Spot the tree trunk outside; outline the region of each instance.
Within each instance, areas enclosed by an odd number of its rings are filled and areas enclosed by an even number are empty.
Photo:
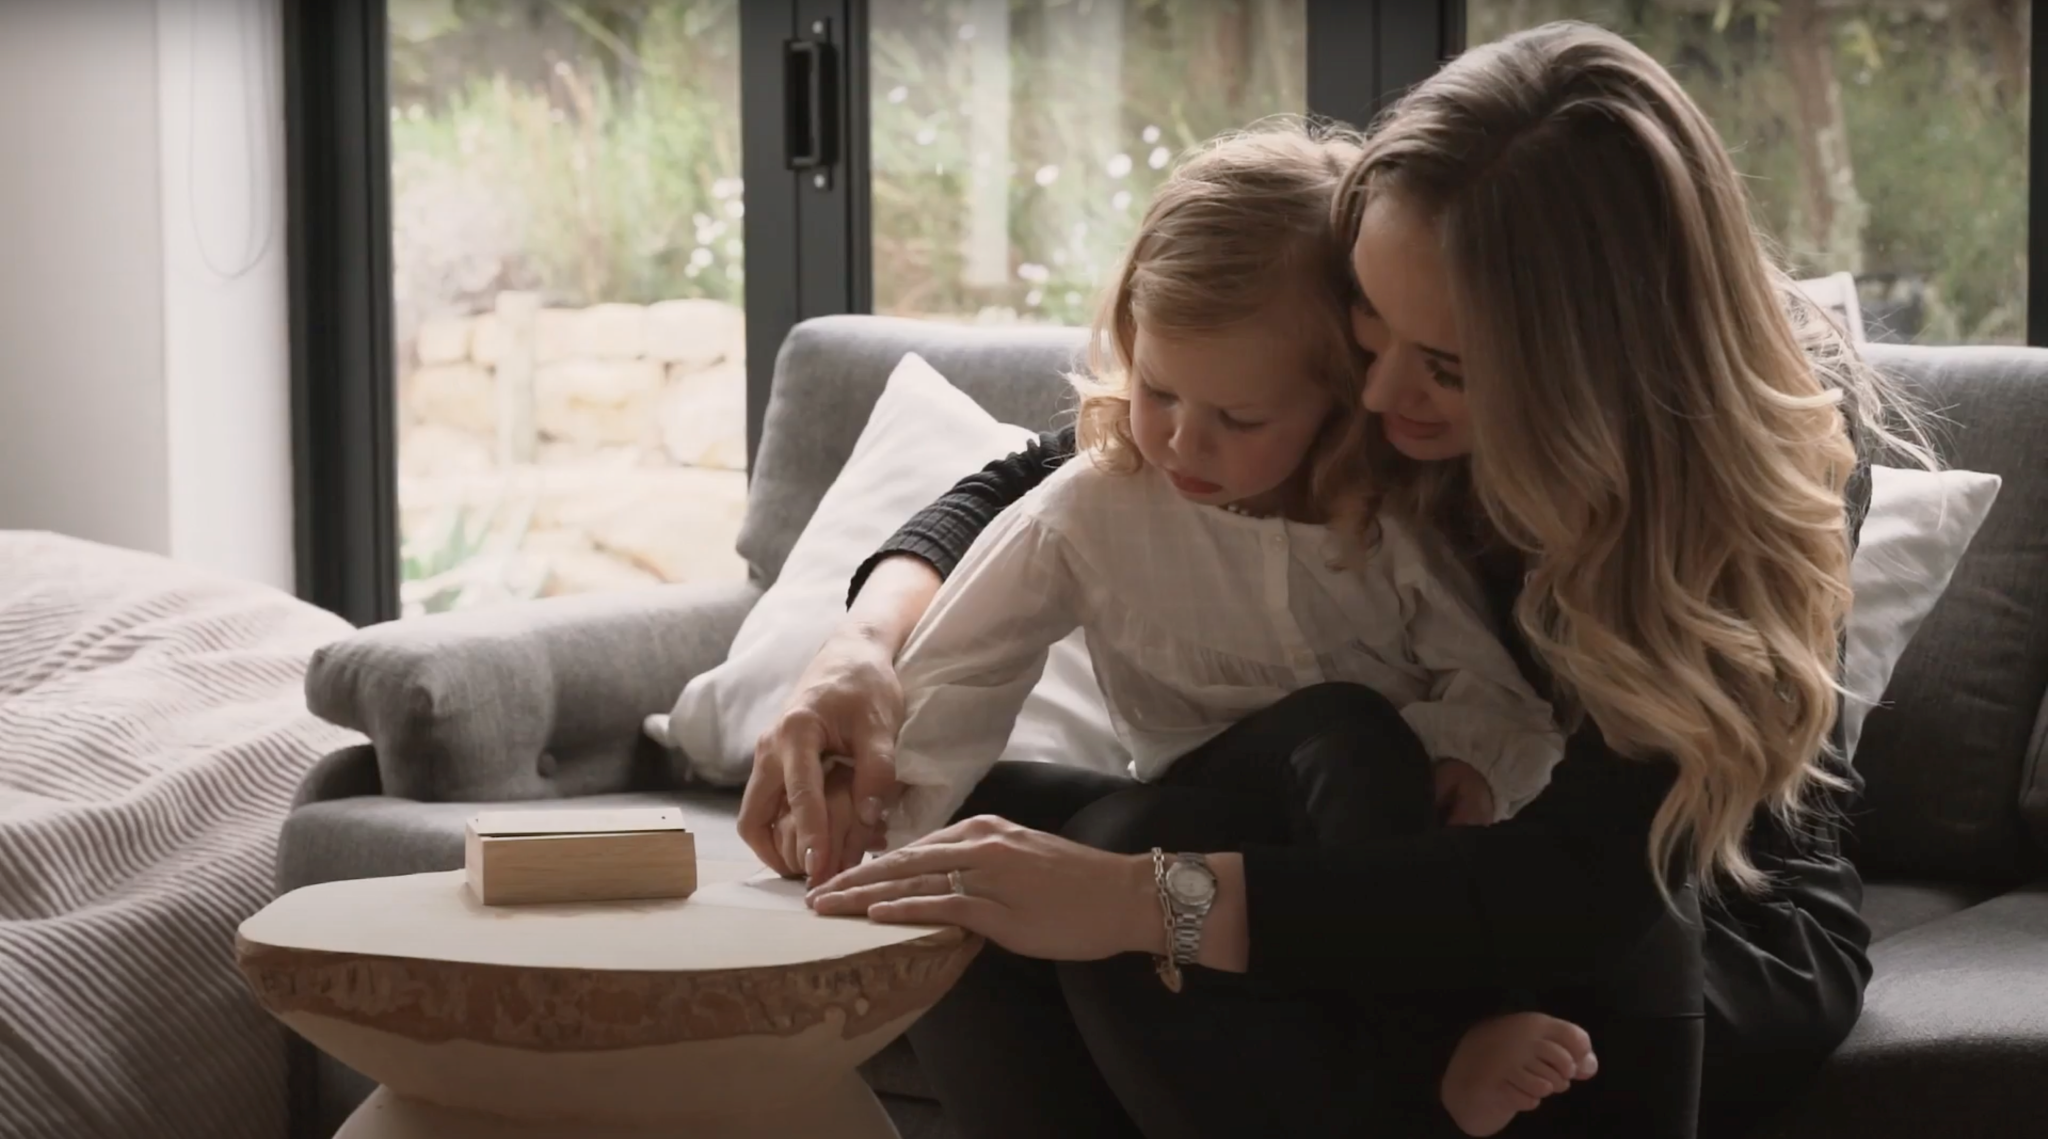
[[[1793,92],[1794,130],[1803,187],[1802,204],[1805,252],[1822,270],[1861,273],[1863,264],[1863,236],[1869,208],[1857,192],[1838,82],[1832,64],[1832,26],[1816,0],[1782,0],[1776,22],[1778,45]]]

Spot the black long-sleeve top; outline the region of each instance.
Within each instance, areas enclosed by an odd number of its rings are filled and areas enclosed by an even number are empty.
[[[1496,986],[1524,991],[1587,983],[1642,939],[1664,910],[1648,856],[1650,826],[1676,775],[1669,762],[1632,760],[1615,753],[1589,719],[1574,731],[1545,791],[1518,814],[1493,826],[1452,828],[1348,852],[1250,845],[1243,850],[1253,978],[1267,985],[1376,992]],[[1866,981],[1869,931],[1859,915],[1862,882],[1839,848],[1839,821],[1858,786],[1794,830],[1760,809],[1747,840],[1747,851],[1775,883],[1762,897],[1727,893],[1705,906],[1704,920],[1729,936],[1707,938],[1708,969],[1740,968],[1752,975],[1810,976],[1815,954],[1836,954]],[[874,564],[891,555],[914,554],[948,576],[985,526],[1074,454],[1073,431],[1043,434],[1020,451],[969,476],[907,523],[858,570],[850,591],[856,595]],[[1539,693],[1552,691],[1551,677],[1533,660],[1510,615],[1523,579],[1519,560],[1482,559],[1479,574],[1496,627]],[[1849,491],[1853,530],[1868,502],[1867,476],[1860,470]],[[1802,916],[1793,923],[1771,919],[1768,911],[1789,905]],[[1715,960],[1733,952],[1746,961]]]

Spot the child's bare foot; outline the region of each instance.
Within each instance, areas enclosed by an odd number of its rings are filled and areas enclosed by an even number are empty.
[[[1493,1136],[1505,1128],[1518,1113],[1534,1110],[1545,1097],[1566,1090],[1572,1081],[1590,1078],[1598,1069],[1589,1036],[1576,1025],[1541,1014],[1521,1012],[1478,1023],[1465,1034],[1451,1058],[1439,1087],[1442,1103],[1460,1130],[1473,1137]]]

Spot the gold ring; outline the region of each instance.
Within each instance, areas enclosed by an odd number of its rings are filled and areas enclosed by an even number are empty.
[[[967,896],[967,892],[962,879],[962,870],[954,869],[949,871],[947,876],[951,894],[959,896]]]

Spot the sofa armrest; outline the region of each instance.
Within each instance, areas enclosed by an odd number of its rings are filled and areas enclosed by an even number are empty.
[[[370,737],[384,794],[423,801],[507,801],[602,794],[667,783],[661,749],[642,736],[644,717],[668,710],[690,678],[721,663],[761,590],[747,583],[706,583],[554,598],[511,606],[440,614],[369,627],[316,651],[306,677],[307,705],[317,716]]]

